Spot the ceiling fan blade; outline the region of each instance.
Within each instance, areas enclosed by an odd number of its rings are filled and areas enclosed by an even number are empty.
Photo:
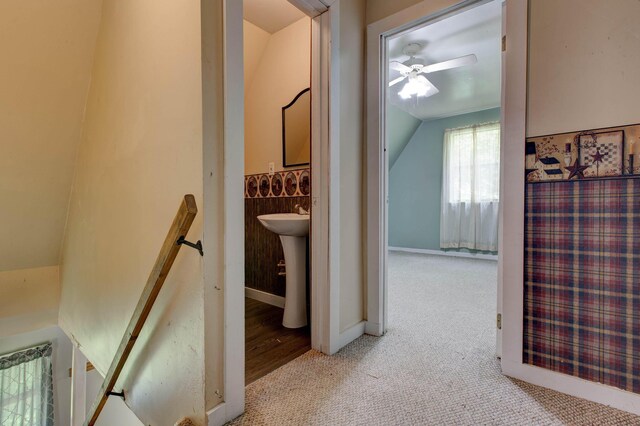
[[[468,55],[457,58],[426,66],[421,69],[419,73],[429,73],[470,65],[477,63],[477,58],[475,54]]]
[[[400,82],[406,78],[407,77],[403,76],[395,79],[390,82],[389,83],[389,87],[390,87]]]
[[[409,67],[400,62],[396,61],[392,61],[388,64],[390,68],[399,72],[407,73],[411,71],[413,69]]]

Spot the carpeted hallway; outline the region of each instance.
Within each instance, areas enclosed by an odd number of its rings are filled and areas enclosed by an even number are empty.
[[[502,375],[495,354],[496,262],[489,261],[409,254],[391,253],[389,261],[389,332],[382,338],[363,336],[332,357],[311,351],[248,386],[246,414],[231,424],[237,425],[549,425],[640,425],[640,418],[620,411],[510,379]]]

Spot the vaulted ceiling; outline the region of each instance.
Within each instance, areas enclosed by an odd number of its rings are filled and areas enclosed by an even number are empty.
[[[81,136],[83,113],[90,80],[93,53],[100,20],[102,0],[2,0],[0,4],[0,50],[2,57],[0,68],[0,239],[0,271],[20,269],[58,264],[74,170],[76,150]]]
[[[477,63],[469,66],[426,74],[423,74],[439,89],[439,93],[429,97],[402,99],[397,93],[402,89],[404,82],[395,85],[388,89],[390,103],[421,120],[429,120],[492,108],[500,106],[501,40],[501,1],[495,0],[437,22],[413,29],[390,40],[388,45],[390,60],[403,62],[409,58],[402,51],[410,43],[419,43],[423,49],[415,56],[424,59],[427,65],[471,54],[477,55]],[[396,71],[390,71],[389,79],[392,80],[401,75]]]

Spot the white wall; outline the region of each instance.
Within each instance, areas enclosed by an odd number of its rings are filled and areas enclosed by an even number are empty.
[[[311,29],[311,18],[305,17],[270,36],[259,59],[255,61],[264,42],[264,35],[254,28],[245,20],[246,34],[252,36],[245,41],[247,72],[244,79],[251,78],[251,81],[246,81],[245,99],[245,174],[267,173],[269,162],[275,162],[275,171],[284,170],[282,158],[282,107],[290,103],[299,92],[310,87]]]
[[[54,426],[68,426],[70,423],[70,403],[71,381],[68,372],[71,367],[72,355],[72,343],[58,326],[52,326],[28,332],[6,337],[0,337],[0,354],[4,354],[31,347],[48,342],[52,342],[53,350],[52,354],[53,374],[54,400]]]
[[[62,293],[59,318],[60,326],[78,342],[82,351],[102,375],[106,373],[137,303],[160,248],[184,194],[193,193],[200,210],[188,238],[194,241],[202,238],[203,197],[202,110],[200,3],[147,0],[128,2],[105,0],[95,53],[82,139],[79,150],[61,266]],[[127,390],[127,403],[145,424],[168,425],[188,415],[199,425],[204,424],[204,316],[202,259],[195,250],[184,248],[178,256],[118,383]]]
[[[340,274],[340,333],[363,320],[364,316],[363,239],[363,166],[364,156],[363,152],[364,136],[364,38],[365,2],[361,0],[340,0],[331,7],[339,6],[339,25],[340,125],[339,133],[340,165],[340,178],[339,185],[334,184],[332,190],[340,190],[340,249],[341,253]]]
[[[0,272],[0,337],[13,335],[39,329],[57,324],[60,295],[59,268],[55,266]]]
[[[638,52],[640,29],[637,24],[640,13],[640,2],[633,0],[617,0],[613,2],[597,0],[530,0],[529,60],[527,136],[532,136],[636,123],[640,122],[638,103],[640,96],[640,56]]]

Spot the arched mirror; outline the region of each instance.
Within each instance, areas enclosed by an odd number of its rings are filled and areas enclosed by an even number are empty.
[[[287,105],[282,108],[282,122],[283,166],[286,167],[308,165],[310,161],[311,121],[310,87],[302,91]]]

